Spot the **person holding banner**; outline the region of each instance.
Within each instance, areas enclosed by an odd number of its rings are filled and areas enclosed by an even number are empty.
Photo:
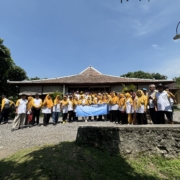
[[[73,119],[74,121],[78,121],[78,117],[76,115],[76,108],[79,104],[79,101],[77,96],[75,96],[77,95],[73,96],[73,113],[74,111]]]
[[[80,96],[79,105],[85,106],[89,105],[88,101],[85,97],[84,99],[84,96],[80,95],[82,96]],[[84,122],[87,122],[87,116],[83,116],[82,119],[86,121]]]
[[[95,93],[93,93],[92,98],[93,96],[92,104],[95,104],[93,105],[97,104],[97,94]],[[97,116],[94,116],[94,120],[96,121],[97,120]]]

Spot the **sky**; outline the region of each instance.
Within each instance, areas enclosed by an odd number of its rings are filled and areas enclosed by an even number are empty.
[[[12,57],[15,63],[26,71],[28,77],[53,78],[78,74],[90,65],[102,73],[117,76],[127,73],[141,70],[150,73],[159,73],[168,76],[169,79],[180,76],[180,40],[173,41],[173,38],[176,34],[176,27],[180,19],[180,0],[132,0],[120,2],[120,0],[52,0],[1,0],[0,5],[1,9],[0,14],[0,38],[4,39],[4,45],[10,49]],[[178,30],[180,34],[180,25]]]

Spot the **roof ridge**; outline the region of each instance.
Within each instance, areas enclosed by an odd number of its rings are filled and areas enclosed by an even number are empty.
[[[90,65],[90,66],[85,69],[81,72],[78,74],[82,74],[83,73],[90,68],[99,73],[99,74],[103,74],[96,69]]]

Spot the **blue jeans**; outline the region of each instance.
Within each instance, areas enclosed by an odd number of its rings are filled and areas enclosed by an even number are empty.
[[[59,116],[59,112],[54,112],[53,111],[52,116],[53,123],[57,123],[58,121]]]

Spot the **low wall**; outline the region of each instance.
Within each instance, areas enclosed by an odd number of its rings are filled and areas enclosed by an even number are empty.
[[[81,145],[85,145],[97,147],[109,151],[110,153],[117,154],[119,153],[123,155],[134,156],[142,153],[150,155],[160,154],[167,158],[174,158],[180,155],[180,125],[133,125],[128,126],[119,126],[115,127],[101,126],[79,126],[77,134],[76,142]]]

